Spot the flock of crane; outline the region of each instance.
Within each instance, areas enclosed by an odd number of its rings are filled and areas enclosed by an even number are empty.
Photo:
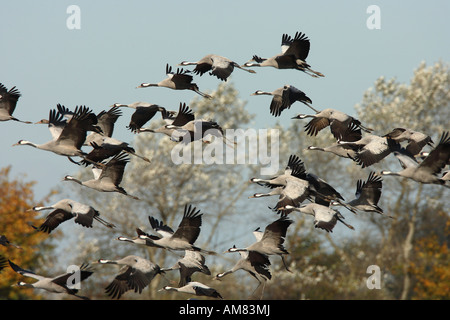
[[[381,161],[391,153],[397,157],[404,170],[397,172],[382,171],[379,175],[372,171],[365,181],[357,180],[355,199],[346,202],[336,189],[319,177],[307,171],[304,162],[296,155],[290,156],[283,173],[269,178],[251,178],[251,182],[271,190],[266,193],[256,193],[249,198],[279,196],[272,210],[280,214],[279,218],[265,227],[264,231],[254,230],[256,241],[246,248],[232,247],[225,252],[238,252],[242,258],[229,270],[212,277],[218,280],[238,270],[245,270],[259,282],[250,297],[262,299],[266,282],[271,279],[269,256],[280,255],[287,272],[291,271],[284,258],[289,254],[284,245],[288,227],[293,223],[288,214],[295,211],[313,215],[313,226],[331,233],[338,222],[353,230],[336,207],[342,206],[354,213],[361,211],[385,214],[378,204],[382,191],[382,175],[396,175],[412,179],[419,183],[436,184],[448,187],[449,173],[443,170],[450,162],[450,135],[445,131],[436,146],[429,135],[406,128],[396,128],[382,136],[377,135],[355,118],[334,109],[316,110],[305,93],[291,85],[286,85],[272,92],[257,91],[252,95],[271,95],[270,112],[275,118],[298,101],[314,110],[314,114],[299,114],[292,119],[311,119],[305,126],[306,135],[314,136],[328,126],[336,141],[333,145],[322,147],[311,146],[307,149],[333,153],[338,157],[348,158],[365,168]],[[109,110],[96,114],[86,106],[77,106],[73,111],[59,104],[56,109],[50,110],[49,117],[36,123],[47,124],[53,139],[43,145],[20,139],[15,145],[27,145],[63,156],[79,165],[92,166],[93,180],[81,181],[67,174],[64,179],[101,192],[116,192],[136,200],[140,199],[128,193],[121,184],[126,165],[133,155],[147,162],[151,160],[139,154],[128,144],[112,137],[115,121],[121,116],[120,107],[135,108],[127,128],[134,133],[149,132],[166,134],[174,141],[188,144],[196,140],[202,140],[213,130],[217,137],[223,137],[223,131],[219,124],[211,120],[197,119],[187,104],[181,103],[178,111],[170,111],[158,105],[142,102],[130,104],[113,104]],[[84,263],[78,270],[79,282],[89,278],[94,272],[93,264],[115,264],[123,266],[104,291],[109,297],[118,299],[128,291],[141,293],[157,275],[163,276],[171,270],[179,270],[178,286],[165,286],[160,290],[169,290],[222,299],[222,295],[213,288],[192,279],[194,273],[212,274],[205,262],[205,256],[217,254],[194,245],[200,233],[202,214],[196,207],[186,204],[182,218],[176,230],[153,217],[149,217],[151,233],[138,229],[135,238],[119,237],[120,241],[176,252],[183,251],[185,255],[169,268],[163,268],[144,258],[132,255],[116,260],[100,259],[89,265]],[[164,87],[176,90],[191,90],[207,99],[215,98],[200,91],[191,74],[202,75],[208,72],[222,81],[226,81],[236,67],[255,74],[251,67],[269,67],[298,70],[317,78],[325,75],[312,69],[306,61],[310,47],[309,39],[300,31],[293,37],[283,34],[281,45],[281,53],[267,59],[255,55],[250,61],[242,65],[218,55],[208,55],[196,62],[182,61],[179,66],[196,65],[192,71],[166,66],[167,78],[158,83],[142,83],[139,88]],[[50,233],[62,223],[71,219],[84,227],[91,228],[94,220],[109,228],[116,226],[104,220],[96,208],[70,199],[63,199],[50,206],[30,208],[34,211],[51,211],[40,226],[33,226],[37,232]],[[75,271],[48,278],[22,268],[0,254],[0,270],[9,266],[20,275],[37,279],[35,283],[17,282],[19,286],[38,288],[52,292],[69,294],[85,299],[69,282]],[[16,118],[12,115],[21,94],[15,87],[8,89],[0,83],[0,121],[11,120],[30,123]],[[166,124],[156,129],[143,128],[159,112]],[[0,242],[3,246],[16,246],[2,234]],[[92,147],[88,154],[82,147]],[[427,144],[431,151],[422,151]],[[72,157],[81,157],[79,162]]]

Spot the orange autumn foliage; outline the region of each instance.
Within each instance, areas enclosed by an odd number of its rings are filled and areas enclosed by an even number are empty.
[[[417,282],[414,291],[413,299],[430,300],[446,300],[450,299],[450,253],[447,241],[439,241],[437,235],[433,234],[427,237],[419,239],[415,247],[416,257],[415,261],[411,266],[411,272],[415,277]],[[448,239],[450,235],[450,219],[448,219],[445,226],[445,238]]]
[[[12,243],[21,247],[20,248],[0,245],[0,254],[6,258],[21,266],[29,266],[40,257],[40,248],[42,241],[46,238],[45,234],[35,231],[29,224],[37,225],[43,222],[35,218],[36,212],[26,210],[39,203],[34,203],[32,187],[34,183],[15,180],[10,180],[9,175],[10,171],[10,167],[0,169],[0,235],[4,235]],[[0,299],[27,299],[36,297],[33,290],[14,287],[11,286],[18,281],[29,281],[29,280],[17,274],[8,266],[0,272]]]

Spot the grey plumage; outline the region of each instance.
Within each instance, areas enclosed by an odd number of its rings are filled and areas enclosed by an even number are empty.
[[[306,62],[306,58],[308,57],[310,49],[310,41],[304,33],[300,32],[296,32],[294,38],[286,34],[282,34],[281,49],[281,53],[269,58],[262,58],[256,55],[254,55],[252,59],[243,65],[245,67],[271,67],[279,69],[294,69],[302,71],[313,77],[323,77],[324,75],[318,71],[312,70],[310,65]]]
[[[130,255],[121,259],[115,260],[99,259],[97,263],[104,264],[115,264],[123,266],[112,282],[105,288],[105,293],[113,299],[119,299],[125,292],[132,290],[137,293],[141,294],[144,288],[148,286],[155,276],[162,272],[159,266],[147,259],[134,255]]]
[[[94,175],[94,179],[87,180],[85,181],[81,181],[69,175],[64,176],[64,181],[72,181],[86,187],[102,192],[115,192],[120,193],[136,200],[139,200],[139,198],[132,195],[128,194],[124,188],[119,185],[122,181],[125,167],[129,160],[126,153],[121,152],[108,161],[101,169],[97,168],[92,168]]]
[[[336,140],[349,141],[348,138],[354,141],[361,138],[361,130],[371,133],[372,129],[364,127],[359,120],[345,113],[335,109],[327,108],[318,112],[317,110],[315,114],[299,114],[292,119],[300,119],[313,118],[305,126],[306,133],[311,136],[316,136],[322,129],[329,127],[332,134]]]
[[[355,149],[356,154],[352,159],[359,165],[363,168],[365,168],[379,162],[391,154],[398,144],[397,142],[391,139],[373,134],[367,134],[359,140],[351,142],[347,141],[341,141],[337,142],[341,145],[344,145],[351,148]]]
[[[138,244],[145,244],[145,245],[173,251],[186,250],[191,250],[206,254],[215,254],[214,252],[202,249],[194,245],[195,242],[200,234],[202,222],[202,214],[197,208],[187,204],[184,208],[184,212],[183,217],[176,231],[154,217],[149,216],[149,221],[153,229],[158,235],[144,233],[139,231],[139,238],[146,241],[145,242],[129,239],[124,237],[120,237],[119,240],[131,242]]]
[[[282,187],[286,185],[286,178],[292,176],[301,178],[304,177],[305,171],[305,167],[303,162],[298,156],[294,155],[290,155],[286,166],[284,172],[276,176],[274,176],[268,179],[255,178],[251,178],[249,182],[255,183],[259,185],[267,187],[272,188]]]
[[[177,288],[175,287],[168,286],[164,286],[161,290],[172,291],[180,292],[181,293],[185,293],[198,296],[204,296],[216,298],[220,299],[224,299],[221,295],[217,290],[202,283],[196,281],[194,282],[188,282],[184,285]]]
[[[133,103],[127,104],[116,103],[111,107],[117,108],[122,107],[126,107],[131,108],[135,110],[131,117],[129,125],[126,127],[134,133],[136,133],[147,123],[152,119],[153,119],[157,112],[159,112],[162,114],[167,110],[165,108],[156,104],[138,101]]]
[[[95,220],[109,228],[113,228],[116,226],[108,222],[101,218],[99,212],[91,206],[69,199],[63,199],[50,206],[40,207],[35,206],[31,210],[35,211],[52,210],[46,217],[44,222],[38,227],[34,227],[36,230],[48,233],[50,233],[62,223],[69,220],[74,219],[74,222],[84,227],[89,228],[93,228],[93,221]]]
[[[24,123],[30,124],[33,122],[27,121],[23,121],[13,116],[13,114],[16,108],[18,100],[22,96],[18,89],[14,86],[8,90],[4,85],[5,84],[0,83],[0,121],[6,121],[11,120]]]
[[[261,299],[263,295],[266,282],[272,278],[272,275],[270,271],[270,261],[268,256],[255,251],[249,251],[245,249],[239,249],[234,246],[225,252],[238,252],[241,257],[235,264],[232,268],[224,272],[217,274],[213,279],[219,280],[226,276],[235,272],[239,270],[243,270],[248,273],[258,281],[258,285],[253,292],[251,296],[254,296],[256,291],[261,290],[261,295],[260,293],[259,299]]]
[[[171,137],[171,140],[178,141],[178,137],[172,136],[178,127],[182,127],[188,123],[195,120],[195,116],[192,110],[184,103],[180,103],[179,110],[174,118],[170,118],[166,111],[162,116],[168,119],[168,123],[157,129],[143,128],[138,129],[138,133],[145,132],[157,133],[161,133]]]
[[[53,139],[43,144],[36,144],[26,140],[21,140],[12,146],[21,145],[28,145],[43,150],[52,152],[56,154],[69,157],[78,156],[85,159],[86,153],[80,149],[86,140],[87,132],[91,130],[97,130],[101,131],[101,129],[96,126],[97,119],[90,109],[84,106],[76,108],[60,132],[55,134]],[[59,119],[51,110],[49,118],[55,117]]]
[[[310,105],[312,101],[304,92],[291,85],[286,85],[282,87],[270,92],[258,90],[250,95],[269,95],[273,97],[270,104],[270,113],[276,117],[280,116],[283,111],[290,108],[292,104],[298,101],[304,104],[313,109]]]
[[[199,60],[195,62],[183,61],[178,65],[183,66],[196,65],[192,72],[196,74],[202,76],[205,72],[211,71],[210,75],[216,76],[219,80],[226,81],[234,70],[234,68],[238,68],[242,70],[246,71],[250,73],[255,73],[255,71],[246,69],[241,66],[235,62],[225,57],[219,55],[213,54],[208,54]]]
[[[161,133],[170,137],[172,141],[179,142],[186,145],[194,141],[200,140],[204,140],[207,136],[211,135],[222,138],[225,142],[225,138],[223,135],[223,130],[217,122],[211,120],[199,119],[195,119],[195,116],[190,108],[184,103],[180,103],[179,111],[172,122],[156,129],[148,129],[144,128],[139,130],[139,132],[144,132]]]
[[[342,223],[350,229],[354,230],[354,227],[348,224],[343,220],[344,218],[340,212],[331,208],[330,207],[315,203],[307,203],[309,204],[304,204],[299,207],[286,206],[285,209],[292,210],[304,213],[310,215],[314,217],[314,224],[315,228],[323,229],[328,232],[332,232],[338,221]]]
[[[393,130],[383,136],[391,139],[395,141],[400,143],[406,141],[407,145],[406,150],[414,156],[418,155],[421,151],[426,145],[432,146],[433,142],[430,136],[420,132],[407,128],[394,128]]]
[[[284,207],[288,206],[297,207],[306,200],[313,200],[317,203],[325,205],[329,205],[331,200],[339,201],[344,199],[336,189],[322,179],[311,173],[307,173],[303,162],[296,156],[292,155],[286,168],[285,173],[266,180],[253,178],[252,177],[251,181],[274,189],[267,193],[257,193],[248,198],[257,198],[276,195],[279,195],[279,199],[273,210],[283,215],[289,214],[292,211],[288,209],[279,210]]]
[[[195,92],[205,98],[212,99],[210,95],[201,92],[196,84],[192,82],[193,78],[189,73],[189,71],[178,68],[176,72],[173,72],[171,67],[167,63],[166,68],[167,77],[161,81],[157,83],[143,83],[136,88],[159,87],[163,87],[168,88],[174,90],[191,90]]]
[[[284,256],[289,254],[289,253],[284,246],[285,239],[287,232],[288,227],[294,222],[285,216],[282,217],[267,225],[264,230],[259,236],[255,235],[258,241],[245,248],[248,251],[255,251],[268,256],[273,255],[279,255],[281,258],[286,270],[290,271],[284,258]],[[256,233],[256,230],[253,232]]]
[[[161,269],[166,272],[173,270],[179,270],[180,279],[178,284],[178,288],[184,286],[191,281],[191,277],[194,273],[199,272],[203,273],[207,275],[211,275],[211,271],[205,263],[205,258],[200,252],[196,251],[189,250],[185,250],[185,255],[175,263],[172,267],[168,268]]]
[[[11,261],[9,261],[10,266],[15,272],[24,276],[33,278],[37,280],[36,282],[32,283],[18,282],[17,285],[21,287],[26,287],[31,288],[42,289],[54,293],[63,294],[68,294],[83,299],[87,300],[90,298],[78,295],[78,289],[70,287],[74,284],[70,282],[71,278],[79,279],[79,281],[83,281],[88,278],[94,273],[88,264],[83,264],[80,266],[78,271],[68,272],[52,278],[42,276],[30,271],[23,269]],[[75,272],[79,272],[77,277],[74,276]]]
[[[371,212],[375,212],[381,214],[385,214],[382,208],[377,205],[381,197],[382,191],[382,178],[374,172],[370,172],[368,177],[365,181],[361,180],[357,180],[356,192],[355,193],[355,198],[345,204],[355,213],[358,211]],[[333,203],[333,205],[341,205],[338,203]],[[393,217],[387,214],[387,217],[393,218]]]
[[[355,158],[356,154],[355,150],[348,146],[342,145],[337,142],[333,144],[328,146],[323,147],[313,146],[309,146],[308,145],[307,150],[317,150],[319,151],[331,153],[343,158]]]
[[[397,172],[393,172],[386,170],[381,171],[381,175],[394,175],[403,177],[414,180],[417,182],[427,184],[437,184],[449,187],[444,179],[438,175],[448,163],[450,158],[450,136],[448,130],[441,135],[439,143],[425,158],[422,162],[418,163],[415,157],[405,149],[398,146],[394,149],[394,153],[404,170]]]

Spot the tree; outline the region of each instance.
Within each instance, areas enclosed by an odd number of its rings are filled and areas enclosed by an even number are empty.
[[[437,219],[441,220],[444,227],[444,234],[434,233],[428,234],[422,237],[418,237],[414,247],[414,260],[410,265],[410,271],[416,280],[416,284],[413,290],[411,299],[437,299],[448,300],[450,297],[449,283],[450,285],[450,256],[448,244],[448,240],[450,235],[450,220],[447,213],[443,211],[433,212]]]
[[[296,230],[288,235],[288,248],[294,253],[289,256],[295,265],[293,274],[283,274],[278,284],[279,290],[267,290],[268,298],[345,299],[385,299],[444,298],[447,293],[441,289],[450,287],[444,270],[448,269],[448,237],[444,231],[448,218],[448,189],[439,186],[423,185],[410,180],[385,177],[380,205],[395,220],[376,214],[363,213],[356,215],[351,214],[345,209],[339,209],[355,228],[354,232],[346,232],[339,235],[308,231],[309,217],[296,217]],[[430,67],[423,63],[414,71],[414,75],[409,84],[399,83],[394,79],[386,80],[383,76],[376,80],[375,85],[364,93],[362,102],[355,106],[356,117],[367,126],[373,128],[375,134],[384,135],[396,127],[404,127],[430,134],[434,141],[438,141],[443,131],[448,129],[450,86],[449,66],[440,62]],[[308,172],[314,173],[331,184],[347,199],[353,198],[357,179],[366,179],[370,170],[378,172],[382,169],[400,168],[398,160],[393,156],[389,156],[379,163],[364,169],[349,160],[321,152],[305,150],[308,145],[327,146],[333,142],[330,133],[323,130],[315,138],[305,135],[302,120],[293,123],[286,129],[280,126],[281,155],[291,152],[298,153],[305,163]],[[381,268],[382,290],[369,290],[366,285],[366,269],[370,264]]]
[[[374,213],[354,214],[341,207],[340,211],[348,223],[355,225],[355,231],[338,225],[332,234],[314,228],[312,217],[292,212],[293,225],[289,228],[285,247],[292,253],[286,258],[293,273],[287,273],[277,257],[271,257],[273,280],[266,285],[265,299],[403,299],[433,297],[446,297],[441,289],[449,286],[445,272],[427,259],[437,259],[447,265],[448,232],[442,227],[447,225],[449,203],[445,195],[446,189],[436,185],[422,185],[410,180],[385,177],[380,205],[393,219]],[[162,135],[141,133],[132,141],[136,152],[153,160],[150,165],[133,156],[126,168],[123,184],[128,192],[143,199],[137,202],[119,194],[104,194],[76,186],[71,188],[84,200],[98,209],[105,218],[117,225],[117,229],[111,230],[101,226],[79,232],[76,250],[79,259],[95,260],[99,258],[111,258],[131,253],[145,256],[163,267],[169,266],[179,257],[165,251],[116,241],[118,236],[135,237],[135,227],[149,231],[148,216],[153,216],[176,228],[185,204],[194,204],[204,213],[202,231],[196,245],[221,252],[234,245],[244,247],[255,241],[251,233],[258,226],[262,228],[279,217],[268,206],[274,206],[276,196],[251,201],[249,195],[262,191],[261,186],[248,183],[250,177],[261,175],[261,164],[232,165],[196,163],[174,164],[172,156],[176,143]],[[382,135],[397,127],[404,127],[428,133],[437,141],[448,124],[450,93],[448,65],[438,63],[431,67],[421,64],[408,85],[381,77],[363,96],[362,102],[355,106],[356,117],[367,126],[373,128],[375,134]],[[312,173],[327,181],[348,200],[354,197],[357,179],[367,179],[369,172],[400,167],[395,156],[389,156],[371,167],[363,169],[353,161],[322,152],[307,150],[308,145],[325,146],[335,142],[329,130],[323,130],[315,137],[306,135],[303,120],[293,120],[287,127],[277,124],[274,128],[280,143],[278,151],[280,170],[284,168],[290,155],[295,153],[304,161],[307,172]],[[248,128],[251,119],[232,84],[228,83],[219,86],[214,94],[215,100],[195,99],[189,104],[197,118],[213,118],[225,129]],[[226,299],[246,299],[256,285],[250,276],[234,274],[220,282],[211,283],[211,278],[201,275],[195,278],[217,288]],[[168,299],[177,297],[156,290],[169,281],[176,281],[178,274],[156,278],[142,295],[127,294],[126,298],[143,298]],[[231,255],[205,258],[213,274],[232,266],[239,258]],[[91,287],[92,297],[105,298],[103,290],[113,274],[103,269],[95,275],[100,283]],[[381,290],[370,289],[367,284],[369,266],[378,266],[380,271]],[[217,157],[230,149],[214,149],[215,143],[224,141],[216,138],[211,144],[197,143],[204,152],[214,150]],[[82,170],[78,176],[91,176],[90,170]],[[151,126],[158,127],[161,123],[154,121]],[[442,286],[437,279],[444,279]],[[426,277],[419,276],[425,270]]]
[[[35,182],[26,182],[16,179],[11,179],[9,175],[11,167],[0,168],[0,235],[6,236],[9,241],[14,244],[20,246],[20,249],[13,246],[0,246],[1,254],[15,263],[29,269],[33,268],[37,270],[39,263],[52,247],[42,243],[46,237],[44,234],[35,232],[29,224],[37,225],[42,221],[36,218],[36,213],[27,211],[33,206],[40,204],[34,202],[32,187]],[[7,299],[35,299],[41,297],[33,290],[14,287],[11,285],[18,281],[18,275],[9,268],[3,270],[0,279],[0,297]]]
[[[130,162],[126,167],[122,184],[129,193],[140,197],[140,201],[133,200],[121,195],[104,194],[100,192],[92,192],[77,185],[70,189],[76,193],[87,203],[98,209],[104,218],[118,226],[115,230],[94,226],[93,230],[82,230],[79,238],[78,257],[93,260],[131,254],[137,254],[147,257],[162,267],[170,267],[179,257],[164,250],[115,241],[118,236],[136,237],[136,227],[149,232],[150,228],[148,217],[152,216],[176,229],[180,222],[185,204],[191,204],[201,210],[203,217],[202,231],[195,245],[206,249],[224,251],[232,240],[240,237],[238,228],[233,227],[235,216],[247,208],[237,200],[248,197],[247,191],[253,186],[246,181],[258,168],[257,164],[253,166],[217,163],[195,163],[175,164],[172,160],[172,154],[177,144],[164,135],[144,132],[137,135],[132,143],[137,152],[151,159],[150,165],[137,157],[131,157]],[[197,118],[214,119],[225,131],[229,129],[246,128],[253,117],[244,109],[245,103],[239,100],[237,91],[231,82],[220,84],[215,92],[213,100],[195,99],[188,104]],[[150,283],[151,288],[138,295],[128,294],[127,297],[142,298],[157,298],[174,296],[169,294],[158,293],[156,289],[161,287],[160,281],[168,281],[158,276]],[[197,141],[188,146],[195,156],[195,148],[211,153],[215,143],[220,143],[223,147],[222,152],[226,153],[228,149],[235,147],[228,141],[226,145],[220,138],[216,138],[210,145]],[[98,291],[98,286],[92,288],[94,297],[105,298],[103,289],[111,278],[105,275],[102,289]],[[258,216],[240,214],[239,219],[243,225]],[[219,263],[219,257],[207,256],[207,265]],[[91,176],[90,169],[79,171],[81,177]],[[160,120],[154,120],[149,126],[157,127],[161,125]],[[168,278],[177,278],[178,274],[174,271]],[[215,156],[220,160],[219,153]],[[95,277],[101,277],[102,272]]]
[[[448,120],[450,116],[450,70],[448,64],[438,62],[428,68],[424,62],[414,71],[414,75],[409,84],[400,83],[393,79],[387,80],[381,76],[375,83],[374,88],[370,89],[364,94],[362,103],[355,107],[361,120],[374,128],[377,133],[384,134],[396,127],[404,127],[430,134],[437,143],[443,131],[448,130]],[[418,232],[425,232],[422,230],[424,212],[430,211],[435,212],[441,207],[448,208],[449,203],[445,194],[447,190],[438,186],[423,185],[404,179],[391,179],[385,178],[383,188],[390,191],[383,194],[385,206],[396,218],[390,226],[377,225],[382,235],[383,250],[381,255],[388,259],[397,258],[402,266],[398,271],[398,275],[402,280],[402,285],[398,292],[400,299],[408,299],[412,292],[413,280],[408,267],[413,259],[413,250],[416,236]],[[378,165],[387,168],[392,167],[399,168],[399,162],[394,158],[388,158]],[[433,228],[426,231],[433,232]]]

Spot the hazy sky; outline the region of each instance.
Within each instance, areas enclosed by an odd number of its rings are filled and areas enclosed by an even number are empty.
[[[422,60],[432,64],[440,60],[448,61],[450,52],[449,31],[449,1],[268,1],[264,0],[252,1],[43,1],[2,1],[0,13],[1,64],[0,82],[9,88],[15,85],[22,94],[14,115],[21,119],[35,122],[48,117],[48,113],[58,102],[72,109],[77,105],[87,105],[97,113],[115,103],[130,103],[136,101],[152,102],[176,111],[180,102],[189,102],[196,93],[157,88],[135,89],[142,82],[158,82],[165,77],[165,64],[174,66],[184,60],[194,61],[209,53],[221,54],[241,64],[247,61],[255,54],[268,58],[280,52],[281,36],[286,33],[292,36],[298,31],[304,32],[311,40],[311,49],[307,61],[313,68],[325,74],[325,78],[316,79],[296,70],[278,70],[270,68],[258,68],[256,75],[236,70],[230,79],[240,92],[240,98],[248,101],[246,108],[257,117],[252,125],[256,128],[268,128],[278,120],[288,125],[295,114],[312,111],[298,103],[276,119],[269,114],[269,98],[249,96],[257,89],[271,91],[286,84],[291,84],[304,91],[312,100],[317,109],[331,107],[353,114],[355,103],[361,101],[363,92],[370,87],[379,76],[394,77],[406,83]],[[12,177],[23,176],[27,181],[36,180],[35,193],[36,199],[43,197],[52,187],[59,186],[65,174],[75,174],[78,168],[63,157],[26,146],[12,147],[20,138],[43,144],[51,138],[47,127],[42,125],[28,125],[11,121],[0,123],[1,141],[0,167],[12,165]],[[134,135],[126,129],[132,109],[123,109],[123,114],[116,126],[115,137],[131,143]],[[371,4],[380,7],[381,29],[369,29],[365,23],[371,15],[365,11]],[[70,15],[66,11],[71,4],[80,7],[80,29],[69,29],[66,22]],[[217,78],[205,75],[193,78],[202,91],[213,91],[219,83]]]

